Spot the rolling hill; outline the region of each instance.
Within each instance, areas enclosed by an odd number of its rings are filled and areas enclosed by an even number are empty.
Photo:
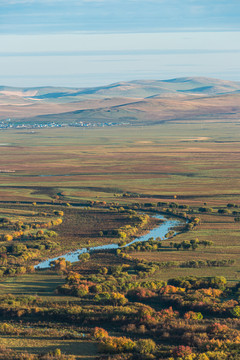
[[[79,121],[92,123],[108,121],[112,122],[144,125],[166,121],[194,121],[201,117],[205,120],[211,121],[238,120],[240,111],[240,82],[235,82],[206,78],[186,78],[165,80],[139,80],[127,82],[121,82],[105,86],[92,88],[60,88],[56,87],[16,88],[0,86],[0,120],[9,119],[13,121],[44,122],[74,123]]]

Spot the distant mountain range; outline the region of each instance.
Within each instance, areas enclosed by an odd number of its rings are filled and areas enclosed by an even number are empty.
[[[101,87],[81,88],[47,87],[19,88],[0,86],[0,120],[25,121],[43,122],[50,121],[65,123],[84,121],[89,123],[109,121],[133,124],[149,124],[172,120],[172,121],[204,118],[213,121],[228,119],[237,119],[240,112],[240,82],[236,82],[200,77],[186,77],[167,80],[139,80],[127,82],[121,82]]]
[[[36,99],[63,99],[71,97],[76,99],[98,97],[140,97],[140,98],[160,95],[165,94],[189,93],[198,94],[216,95],[236,92],[240,92],[240,82],[236,82],[202,77],[185,77],[183,78],[179,78],[167,80],[138,80],[126,82],[121,82],[99,87],[81,88],[51,87],[16,88],[14,87],[0,86],[0,96],[12,96]]]

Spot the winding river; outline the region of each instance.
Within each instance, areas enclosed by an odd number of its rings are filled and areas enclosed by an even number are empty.
[[[159,237],[163,240],[166,239],[166,234],[175,227],[181,225],[183,222],[183,220],[174,219],[170,218],[167,218],[160,214],[158,214],[151,216],[156,219],[165,220],[155,228],[151,230],[146,234],[142,236],[135,239],[124,246],[125,247],[129,246],[136,242],[144,242],[148,240],[152,237],[154,238]],[[78,256],[83,253],[88,252],[99,250],[106,250],[122,248],[117,244],[107,244],[105,245],[99,246],[79,249],[73,252],[70,252],[60,256],[45,260],[41,262],[35,266],[36,269],[40,269],[49,268],[51,262],[60,258],[64,258],[69,262],[73,263],[78,261]],[[176,235],[176,231],[175,233],[174,235]]]

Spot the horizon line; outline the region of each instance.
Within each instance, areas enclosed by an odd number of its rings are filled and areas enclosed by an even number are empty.
[[[87,86],[77,87],[60,85],[56,86],[54,85],[32,86],[12,86],[1,84],[0,85],[0,91],[2,91],[1,87],[2,88],[25,89],[47,88],[45,87],[56,88],[77,89],[98,88],[125,83],[144,82],[153,81],[168,82],[176,80],[186,79],[193,80],[201,79],[210,80],[217,80],[223,82],[240,83],[240,80],[234,80],[222,79],[214,77],[204,76],[179,76],[181,77],[176,77],[164,79],[139,79],[125,80],[121,80],[114,82],[101,85],[91,86]],[[22,76],[25,77],[27,76]]]

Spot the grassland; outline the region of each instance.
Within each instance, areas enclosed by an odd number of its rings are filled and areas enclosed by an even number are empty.
[[[18,336],[12,337],[6,336],[8,337],[0,337],[2,346],[10,347],[20,353],[25,351],[37,354],[40,353],[47,353],[55,350],[56,348],[61,350],[62,353],[69,355],[74,354],[78,360],[91,360],[96,359],[97,353],[97,344],[89,341],[79,340],[76,341],[72,340],[65,340],[54,338],[51,339],[42,337],[40,339],[39,337],[35,338],[36,337],[19,338]]]
[[[17,294],[47,296],[54,296],[54,292],[57,287],[58,286],[64,283],[64,278],[58,274],[46,273],[40,273],[36,274],[28,274],[18,277],[12,277],[8,278],[0,283],[0,294]]]
[[[33,132],[16,130],[0,131],[1,156],[0,161],[0,171],[16,171],[12,173],[0,173],[0,201],[52,203],[59,204],[68,202],[84,204],[88,201],[98,201],[117,202],[124,205],[137,201],[142,202],[173,201],[174,197],[179,204],[185,203],[196,208],[205,204],[216,209],[229,203],[240,204],[239,135],[239,126],[237,122],[216,124],[209,122],[185,123],[167,123],[152,127],[142,127],[83,129],[74,128],[39,130]],[[234,258],[238,255],[238,223],[234,223],[233,217],[219,217],[215,215],[202,215],[202,223],[195,234],[188,233],[180,236],[182,240],[193,236],[214,241],[214,248],[182,256],[203,257],[212,256],[213,251],[217,257],[222,253]],[[109,240],[97,237],[97,233],[102,229],[100,223],[104,224],[103,228],[113,227],[117,225],[113,215],[101,213],[99,220],[93,213],[90,219],[82,212],[65,209],[65,220],[61,226],[62,240],[67,248],[98,244]],[[138,198],[122,196],[126,193],[138,194]],[[162,255],[175,258],[178,254],[167,253]],[[239,277],[235,271],[233,278]],[[70,233],[69,228],[76,229]]]
[[[123,200],[115,195],[130,192],[170,199],[176,194],[180,200],[185,198],[192,203],[200,203],[219,204],[238,200],[239,194],[239,125],[235,123],[217,125],[212,123],[188,124],[179,124],[175,123],[161,125],[153,127],[108,128],[87,130],[77,129],[60,129],[38,130],[34,133],[12,130],[0,132],[0,144],[10,144],[1,146],[0,171],[14,171],[14,173],[0,173],[1,184],[0,195],[2,200],[25,201],[51,201],[54,196],[60,194],[62,200],[69,201],[91,200],[108,201]]]
[[[239,222],[234,221],[234,214],[221,215],[217,213],[218,209],[226,209],[226,205],[231,202],[240,207],[240,156],[239,125],[236,119],[228,123],[207,121],[195,121],[163,123],[155,126],[87,129],[71,128],[40,129],[32,131],[11,129],[0,131],[0,193],[1,217],[39,222],[44,221],[39,212],[53,213],[54,210],[64,210],[63,224],[52,229],[58,233],[60,248],[50,251],[39,251],[37,260],[82,247],[99,245],[118,241],[115,237],[99,236],[99,231],[115,229],[128,224],[127,214],[109,211],[109,207],[127,206],[136,203],[175,202],[180,205],[185,204],[190,206],[189,216],[199,216],[202,222],[193,230],[179,234],[172,240],[166,240],[160,251],[133,252],[129,254],[133,260],[123,259],[115,254],[92,253],[90,261],[76,263],[71,270],[78,272],[84,277],[98,275],[101,267],[110,268],[142,261],[148,264],[152,262],[185,262],[191,260],[234,260],[234,265],[227,267],[182,268],[159,269],[147,278],[152,281],[166,281],[171,278],[190,275],[206,277],[225,276],[231,286],[240,280],[239,266],[240,262]],[[40,271],[35,273],[2,278],[0,284],[0,296],[8,294],[32,296],[37,295],[45,305],[63,312],[69,303],[81,306],[95,306],[92,298],[83,300],[73,296],[56,293],[55,289],[65,283],[65,275],[49,271]],[[60,348],[67,354],[75,354],[78,359],[94,359],[98,354],[95,340],[63,340],[57,336],[52,338],[17,336],[11,334],[0,336],[0,342],[20,352],[24,349],[32,353],[47,352],[55,348]],[[178,251],[170,247],[170,241],[178,242],[195,239],[213,241],[213,246],[205,249],[200,247],[195,250]],[[39,329],[39,317],[31,323],[31,319],[22,317],[24,326],[30,323]],[[86,205],[91,201],[99,202],[97,206],[91,209],[85,209],[73,205]],[[116,326],[108,325],[111,333],[123,335],[124,331]],[[199,213],[198,208],[203,206],[214,208],[210,214]],[[83,321],[78,319],[74,326],[82,329]],[[107,203],[106,208],[100,206],[103,201]],[[19,323],[18,317],[10,320]],[[93,324],[87,327],[88,335]],[[37,201],[37,207],[31,204]],[[58,318],[58,326],[62,325]],[[68,207],[67,202],[74,206]],[[2,245],[10,246],[9,242]],[[138,333],[135,337],[143,336]]]

